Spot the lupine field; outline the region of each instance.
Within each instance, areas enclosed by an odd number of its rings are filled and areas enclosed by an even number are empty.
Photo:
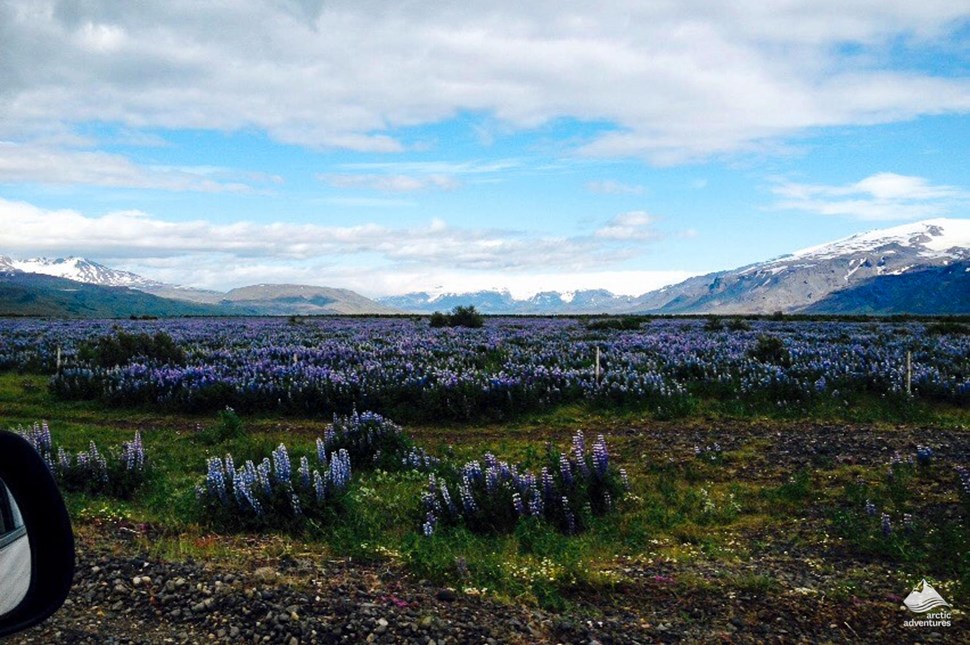
[[[372,563],[465,597],[536,607],[561,617],[552,641],[589,640],[579,626],[619,620],[635,641],[720,640],[853,640],[860,630],[897,640],[906,636],[899,601],[924,577],[950,602],[957,629],[970,596],[970,324],[940,320],[646,319],[487,318],[482,328],[430,327],[427,317],[90,321],[0,320],[0,424],[27,437],[46,461],[65,492],[80,541],[170,559],[201,558],[228,566],[312,558]]]
[[[229,405],[240,412],[265,412],[323,416],[348,412],[355,406],[410,420],[457,420],[500,419],[577,402],[645,408],[662,417],[690,414],[695,396],[799,410],[812,403],[837,404],[863,395],[905,401],[907,351],[912,355],[911,392],[923,400],[959,405],[970,405],[970,333],[938,333],[933,324],[753,321],[742,330],[712,329],[704,320],[655,320],[631,331],[597,330],[574,319],[494,319],[483,329],[431,329],[423,319],[357,319],[335,318],[295,322],[282,319],[139,322],[76,322],[3,321],[0,325],[0,369],[35,370],[55,374],[49,387],[61,399],[93,399],[115,406],[152,406],[178,412],[214,411]],[[117,329],[169,335],[185,353],[176,363],[135,356],[123,365],[97,365],[78,356],[79,344]],[[594,363],[597,347],[601,353],[601,377],[597,381]]]

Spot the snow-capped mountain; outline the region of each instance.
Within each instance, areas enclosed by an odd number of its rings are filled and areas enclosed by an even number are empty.
[[[16,260],[6,257],[0,257],[0,269],[65,278],[79,282],[101,286],[125,287],[147,291],[153,287],[162,286],[162,283],[147,279],[130,272],[114,269],[84,258],[74,257],[51,259],[42,257],[23,260]]]
[[[703,275],[644,295],[637,299],[635,311],[661,313],[758,313],[838,310],[844,313],[878,311],[882,313],[916,311],[898,289],[896,304],[888,302],[886,294],[900,284],[907,284],[906,293],[919,294],[919,282],[923,279],[929,292],[934,289],[931,276],[940,272],[920,273],[933,269],[970,263],[970,220],[940,218],[862,233],[833,242],[804,249],[782,257],[733,270]],[[947,271],[947,282],[957,299],[950,304],[958,310],[970,295],[959,298],[961,291],[970,294],[970,273]],[[838,307],[826,303],[838,293]],[[853,292],[868,294],[855,303]],[[881,306],[873,304],[877,293]],[[907,275],[906,281],[893,279]],[[957,313],[953,308],[946,313]]]
[[[540,315],[559,314],[586,314],[619,313],[629,310],[636,298],[628,296],[618,296],[606,290],[598,289],[565,292],[549,291],[539,292],[528,298],[516,300],[508,290],[490,290],[462,293],[445,293],[433,294],[418,292],[381,298],[377,301],[403,311],[418,313],[431,313],[435,311],[448,311],[454,307],[471,305],[481,312],[488,314],[536,314]]]
[[[259,285],[237,289],[224,293],[171,285],[146,278],[131,272],[114,269],[84,258],[74,257],[53,259],[41,258],[18,260],[0,255],[0,276],[47,276],[99,287],[121,288],[152,295],[162,302],[201,305],[196,307],[156,307],[151,311],[169,311],[226,315],[315,315],[338,314],[378,314],[399,313],[399,311],[379,304],[349,290],[303,285]],[[62,291],[67,290],[62,286],[19,280],[18,289],[29,289],[32,285]],[[150,301],[137,294],[130,299],[141,307],[135,313],[142,312]],[[124,299],[124,294],[100,292],[92,298]],[[103,308],[98,312],[125,311],[122,303],[113,309]],[[84,312],[72,310],[71,316]]]

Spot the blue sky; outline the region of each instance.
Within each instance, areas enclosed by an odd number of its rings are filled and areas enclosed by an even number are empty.
[[[655,2],[403,3],[285,0],[196,3],[62,2],[0,2],[0,253],[16,257],[82,255],[164,281],[221,290],[258,282],[295,282],[352,288],[372,297],[418,290],[510,289],[520,297],[545,289],[603,288],[635,295],[694,274],[735,267],[877,227],[936,217],[970,218],[970,2],[938,1]]]

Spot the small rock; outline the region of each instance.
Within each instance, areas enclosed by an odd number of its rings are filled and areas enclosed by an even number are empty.
[[[436,598],[441,601],[450,602],[457,600],[457,595],[455,591],[447,588],[444,588],[439,590],[436,594]]]

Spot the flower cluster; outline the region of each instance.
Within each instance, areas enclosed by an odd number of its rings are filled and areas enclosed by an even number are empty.
[[[570,452],[551,456],[547,464],[536,474],[519,466],[501,460],[487,452],[480,461],[467,462],[450,482],[446,476],[430,475],[427,489],[423,496],[424,514],[422,533],[431,536],[440,524],[461,524],[476,532],[509,532],[518,522],[531,518],[549,523],[569,535],[584,529],[591,517],[609,512],[628,490],[625,472],[612,466],[604,437],[599,435],[590,453],[587,449],[581,432],[574,435]]]
[[[295,326],[273,319],[139,321],[137,329],[165,333],[186,351],[183,365],[146,360],[105,368],[87,360],[76,351],[85,339],[110,333],[110,323],[95,321],[66,325],[47,322],[0,320],[0,366],[55,371],[57,349],[63,349],[63,366],[51,380],[52,391],[67,398],[97,398],[116,403],[160,404],[194,411],[232,406],[241,411],[274,410],[302,413],[348,411],[355,403],[400,418],[464,419],[529,411],[582,400],[643,406],[672,415],[689,403],[688,390],[744,401],[787,404],[875,395],[906,398],[906,354],[914,336],[922,336],[921,349],[913,354],[911,385],[915,397],[959,403],[970,403],[970,336],[953,333],[926,335],[920,323],[873,323],[786,321],[753,321],[750,330],[707,333],[701,320],[657,320],[638,328],[592,331],[578,321],[566,319],[489,319],[484,328],[441,331],[404,319],[322,319]],[[759,337],[777,338],[785,351],[784,360],[761,360],[751,355]],[[596,379],[595,350],[601,350],[601,375]]]
[[[48,424],[44,421],[26,428],[18,428],[17,432],[27,440],[42,457],[61,487],[70,491],[85,491],[91,494],[103,494],[124,498],[130,497],[144,482],[148,476],[145,452],[140,431],[136,431],[134,439],[121,445],[120,449],[111,449],[107,455],[99,449],[94,441],[89,442],[88,449],[73,454],[61,447],[55,447]]]
[[[339,502],[349,486],[352,473],[350,456],[347,450],[343,449],[319,456],[319,468],[311,470],[308,457],[301,457],[295,476],[292,462],[285,444],[281,444],[259,463],[249,460],[237,468],[231,454],[222,459],[214,456],[207,461],[207,473],[203,483],[197,487],[196,494],[202,508],[211,520],[228,528],[297,527],[307,517],[318,518]]]
[[[693,450],[696,458],[706,461],[717,463],[722,460],[723,450],[721,446],[718,442],[714,442],[712,445],[704,446],[695,445]]]
[[[334,415],[332,423],[326,429],[323,438],[317,439],[317,455],[323,462],[327,453],[339,450],[346,450],[357,465],[363,468],[380,468],[388,471],[406,469],[430,469],[434,464],[434,459],[415,446],[413,441],[399,425],[377,413],[368,411],[358,413],[355,409],[350,415],[342,416]]]

